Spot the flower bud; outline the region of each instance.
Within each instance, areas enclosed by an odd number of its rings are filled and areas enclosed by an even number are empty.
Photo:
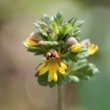
[[[31,38],[32,36],[32,39],[36,41],[40,41],[41,40],[40,35],[36,32],[32,32],[30,35]]]
[[[69,37],[69,38],[66,43],[68,46],[69,46],[73,45],[77,43],[77,41],[75,37]]]
[[[32,47],[38,45],[39,41],[37,38],[37,33],[36,32],[32,32],[26,40],[26,42],[25,42],[28,47]]]

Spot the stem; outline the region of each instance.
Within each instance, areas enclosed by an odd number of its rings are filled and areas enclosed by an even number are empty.
[[[62,110],[62,95],[61,86],[58,86],[58,110]]]

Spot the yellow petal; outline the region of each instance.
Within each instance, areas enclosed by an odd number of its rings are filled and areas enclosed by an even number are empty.
[[[51,63],[48,65],[49,71],[49,75],[48,80],[50,83],[53,79],[55,82],[56,79],[54,78],[57,78],[55,75],[57,71],[58,65],[58,63]]]
[[[67,66],[62,62],[59,63],[61,68],[66,69],[67,69]]]
[[[75,44],[71,46],[70,45],[70,50],[73,52],[78,52],[80,50],[81,46],[79,43],[77,43]]]
[[[48,74],[48,82],[51,82],[53,78],[52,74]]]
[[[56,82],[57,82],[58,78],[57,74],[55,72],[53,80]]]
[[[36,68],[37,71],[41,71],[46,65],[46,62],[45,62],[41,64]]]
[[[49,70],[48,67],[48,66],[44,67],[39,73],[39,75],[43,75],[44,74]]]
[[[26,42],[27,46],[32,47],[32,46],[36,46],[38,43],[36,41],[32,40],[32,37],[30,35],[26,40]]]
[[[88,51],[87,51],[89,55],[93,55],[98,49],[98,48],[97,44],[96,47],[93,43],[88,49]]]

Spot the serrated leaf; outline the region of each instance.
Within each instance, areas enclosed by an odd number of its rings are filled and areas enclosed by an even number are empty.
[[[82,20],[78,20],[76,23],[76,27],[81,27],[84,23],[84,21]]]
[[[48,84],[48,73],[46,73],[40,76],[38,76],[38,83],[43,86],[47,86]]]
[[[73,27],[77,19],[74,17],[72,18],[68,21],[69,25],[70,23]]]
[[[33,55],[39,55],[44,54],[48,51],[44,48],[38,47],[32,47],[34,48],[29,48],[26,50],[35,54]]]
[[[43,16],[44,17],[40,19],[47,24],[49,24],[50,21],[48,20],[50,20],[48,16],[46,14]]]
[[[55,86],[57,84],[53,81],[52,80],[49,84],[50,89],[51,88]]]
[[[51,22],[50,25],[51,30],[52,28],[53,33],[59,34],[58,24],[57,26],[56,22]]]
[[[64,19],[62,14],[61,13],[57,13],[54,18],[54,21],[59,25],[61,25],[62,24]]]
[[[63,24],[59,31],[61,31],[59,33],[63,35],[64,35],[68,34],[71,30],[72,29],[72,25],[70,24]]]
[[[39,25],[41,24],[35,23],[34,24],[37,29],[39,33],[45,36],[47,36],[47,34],[45,28],[42,27],[44,26]]]

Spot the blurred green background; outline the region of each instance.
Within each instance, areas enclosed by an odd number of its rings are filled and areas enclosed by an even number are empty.
[[[65,16],[65,20],[74,16],[76,16],[80,19],[85,21],[85,25],[84,23],[81,34],[82,39],[90,37],[92,41],[99,45],[99,52],[89,60],[95,63],[100,70],[100,74],[97,75],[89,81],[84,81],[78,84],[65,84],[63,88],[64,93],[63,96],[64,101],[63,102],[64,110],[109,110],[110,108],[110,49],[110,0],[51,0],[0,0],[0,110],[56,110],[57,99],[56,94],[56,88],[50,89],[47,86],[46,88],[39,86],[34,76],[35,71],[35,67],[43,60],[41,56],[35,57],[30,53],[26,52],[25,48],[23,47],[22,43],[26,38],[30,32],[35,31],[35,29],[32,23],[39,19],[44,14],[53,15],[58,12],[62,12]]]

